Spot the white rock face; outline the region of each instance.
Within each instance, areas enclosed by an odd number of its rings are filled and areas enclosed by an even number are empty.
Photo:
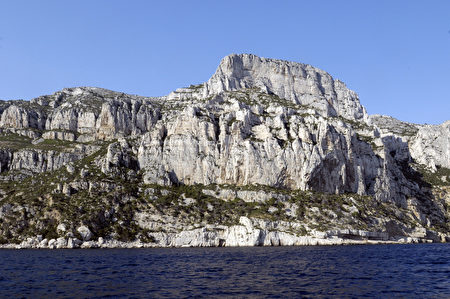
[[[46,248],[48,246],[49,240],[45,238],[45,240],[44,238],[41,242],[40,240],[39,247],[40,248]]]
[[[131,95],[90,87],[69,88],[28,102],[16,101],[0,102],[0,182],[21,181],[28,176],[32,184],[50,183],[51,191],[32,199],[31,194],[13,194],[23,201],[28,200],[34,204],[47,205],[45,220],[49,217],[55,221],[29,227],[45,227],[50,223],[65,223],[56,227],[61,239],[44,240],[19,238],[22,247],[83,248],[125,246],[144,246],[140,243],[126,244],[107,237],[91,240],[107,224],[116,227],[124,221],[118,214],[139,200],[148,200],[147,205],[170,194],[165,187],[199,185],[207,186],[200,194],[228,204],[238,200],[258,208],[271,201],[264,211],[270,219],[284,213],[293,219],[289,225],[278,221],[266,222],[242,216],[238,224],[225,226],[220,223],[180,223],[176,216],[157,212],[149,215],[144,209],[134,212],[133,219],[139,226],[148,230],[159,246],[247,246],[266,245],[337,244],[347,238],[385,238],[381,236],[371,236],[362,231],[318,232],[308,229],[309,237],[291,233],[303,207],[288,195],[273,190],[301,190],[345,196],[349,193],[368,196],[382,208],[383,204],[390,203],[398,208],[395,218],[405,222],[411,221],[426,232],[403,229],[401,233],[415,239],[437,239],[429,230],[430,226],[446,223],[448,202],[427,185],[416,169],[431,169],[450,168],[450,121],[438,126],[417,125],[378,115],[368,116],[355,93],[323,71],[308,65],[242,54],[224,57],[211,79],[200,85],[178,89],[166,97],[150,98]],[[68,216],[56,209],[74,203],[70,199],[81,194],[101,199],[101,205],[111,205],[89,219],[58,219]],[[179,213],[186,219],[190,219],[189,210],[203,204],[205,217],[219,213],[213,202],[201,202],[201,196],[185,193],[179,198]],[[0,220],[20,216],[34,221],[34,215],[43,209],[32,209],[26,205],[17,207],[15,198],[0,205]],[[341,214],[328,208],[325,199],[322,207],[309,207],[305,212],[319,215],[325,213],[343,228],[349,227],[341,223]],[[369,225],[384,228],[391,227],[390,238],[397,233],[396,226],[379,217]],[[14,183],[0,191],[0,199],[9,198],[19,184]],[[357,218],[362,209],[348,202],[344,212]],[[442,187],[450,180],[445,169],[439,174]],[[71,213],[81,213],[83,207],[71,207]],[[77,240],[73,228],[77,228],[82,240]],[[14,221],[18,226],[27,227],[20,221]],[[145,232],[136,234],[145,240]],[[150,184],[160,185],[153,188],[146,188]],[[0,235],[8,231],[0,229]],[[298,233],[303,228],[295,227]]]
[[[31,128],[44,129],[43,123],[45,122],[45,118],[43,114],[38,111],[31,111],[27,110],[22,107],[13,104],[6,108],[1,115],[0,122],[0,127],[5,128],[12,128],[17,129],[28,128],[33,127]]]
[[[422,164],[435,171],[437,167],[441,167],[450,168],[450,120],[440,125],[419,125],[400,121],[388,116],[372,115],[369,122],[378,128],[384,136],[394,135],[402,141],[408,147],[404,150],[417,163]]]
[[[67,243],[67,245],[66,243],[68,249],[72,249],[77,247],[75,245],[72,238],[68,238]]]
[[[403,123],[387,117],[368,117],[355,94],[325,72],[308,65],[242,54],[225,57],[209,81],[197,87],[181,89],[166,98],[148,98],[126,95],[98,88],[72,88],[33,100],[33,105],[42,105],[46,110],[33,111],[18,105],[10,105],[3,111],[1,125],[7,130],[46,129],[42,137],[70,141],[110,140],[127,136],[138,136],[137,142],[130,146],[127,141],[111,144],[101,166],[103,172],[112,174],[118,166],[143,172],[144,182],[164,185],[179,184],[226,184],[249,185],[255,184],[332,193],[353,193],[374,195],[380,200],[394,200],[404,204],[415,188],[404,176],[396,162],[413,159],[432,168],[450,166],[448,124],[429,127]],[[83,158],[91,150],[85,146],[69,152],[34,150],[5,151],[0,154],[0,166],[2,170],[24,170],[36,173],[54,170]],[[358,126],[350,125],[345,119],[356,122]],[[395,158],[388,156],[393,152],[397,153]]]
[[[438,166],[450,168],[450,120],[440,125],[434,126],[430,125],[422,126],[419,130],[416,136],[413,137],[410,143],[411,156],[419,163],[426,165],[434,170]]]
[[[88,249],[93,248],[97,248],[100,246],[96,243],[98,242],[92,241],[86,241],[81,244],[81,248]]]
[[[77,230],[79,234],[80,234],[84,241],[90,241],[93,235],[89,228],[86,226],[83,225],[79,227],[78,226]]]
[[[241,105],[236,109],[227,105],[218,111],[218,121],[214,121],[212,115],[206,119],[198,114],[203,110],[190,107],[167,121],[165,127],[144,135],[137,152],[139,167],[144,170],[144,182],[168,185],[173,183],[194,184],[226,184],[249,185],[255,184],[334,193],[348,192],[362,194],[376,194],[380,200],[389,200],[406,197],[401,187],[395,188],[383,186],[399,184],[393,182],[394,176],[403,177],[392,157],[374,151],[371,144],[358,140],[355,130],[343,123],[338,119],[328,119],[318,116],[292,114],[286,109],[275,110],[265,117],[253,113],[250,107]],[[373,129],[368,134],[383,147],[399,146],[389,139],[378,139]],[[114,155],[127,163],[123,157],[128,149],[116,147]],[[119,163],[115,157],[105,161],[105,167]],[[255,138],[254,132],[265,132],[264,139]],[[408,184],[404,179],[400,183]]]
[[[67,229],[65,224],[62,223],[57,226],[57,231],[61,233],[67,232],[66,231]]]
[[[62,248],[66,248],[67,246],[67,240],[63,237],[61,237],[56,240],[56,248],[58,249]]]
[[[258,88],[268,93],[272,93],[291,102],[302,105],[307,105],[321,112],[326,116],[340,116],[350,119],[367,119],[366,111],[360,104],[356,93],[348,89],[341,81],[333,79],[328,73],[308,65],[292,62],[258,57],[250,54],[234,54],[226,57],[222,60],[216,72],[205,85],[206,96],[217,94],[223,91],[237,90],[245,88]]]
[[[9,163],[9,168],[13,170],[27,170],[38,173],[39,172],[52,171],[58,169],[68,163],[74,161],[78,160],[83,157],[83,153],[79,152],[61,152],[53,151],[33,150],[23,149],[25,150],[16,151],[12,153],[12,157]]]
[[[53,239],[50,239],[48,242],[48,248],[52,249],[56,248],[56,246],[57,240]]]
[[[337,230],[325,232],[317,232],[311,236],[299,236],[282,230],[289,228],[291,224],[280,222],[275,222],[259,221],[245,217],[240,217],[240,224],[228,227],[201,228],[190,230],[186,230],[179,233],[153,233],[158,246],[169,247],[212,247],[223,246],[229,247],[244,246],[282,246],[305,245],[330,245],[358,243],[383,242],[388,242],[389,238],[386,233],[371,232],[359,230]],[[411,238],[408,243],[414,242]],[[278,226],[278,231],[273,229]]]

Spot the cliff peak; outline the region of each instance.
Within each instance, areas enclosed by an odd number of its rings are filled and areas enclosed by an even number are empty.
[[[206,95],[217,94],[223,92],[251,88],[258,88],[270,94],[274,94],[296,104],[309,106],[327,116],[340,116],[350,119],[367,119],[367,114],[364,108],[360,103],[357,94],[349,89],[341,81],[333,79],[331,75],[324,71],[309,65],[300,63],[259,57],[252,54],[231,54],[222,59],[215,73],[206,84]]]

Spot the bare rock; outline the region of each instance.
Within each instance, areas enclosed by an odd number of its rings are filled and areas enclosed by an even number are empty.
[[[77,230],[78,232],[81,236],[84,242],[85,241],[89,241],[93,236],[92,232],[90,230],[87,226],[81,225],[83,226],[78,227]]]

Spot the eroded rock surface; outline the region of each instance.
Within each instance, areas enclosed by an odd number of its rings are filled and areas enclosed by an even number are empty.
[[[0,242],[35,248],[86,248],[116,246],[218,246],[336,244],[344,242],[445,241],[449,234],[450,122],[435,126],[411,124],[381,115],[368,116],[355,93],[323,71],[308,65],[242,54],[224,57],[212,78],[203,84],[178,89],[165,97],[148,98],[91,87],[68,88],[30,101],[7,101],[0,104]]]

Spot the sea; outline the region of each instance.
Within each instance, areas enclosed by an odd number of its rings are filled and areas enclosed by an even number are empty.
[[[7,298],[289,298],[450,298],[450,244],[412,244],[406,245],[356,245],[334,246],[258,247],[213,248],[94,249],[78,250],[0,250],[0,298]]]

